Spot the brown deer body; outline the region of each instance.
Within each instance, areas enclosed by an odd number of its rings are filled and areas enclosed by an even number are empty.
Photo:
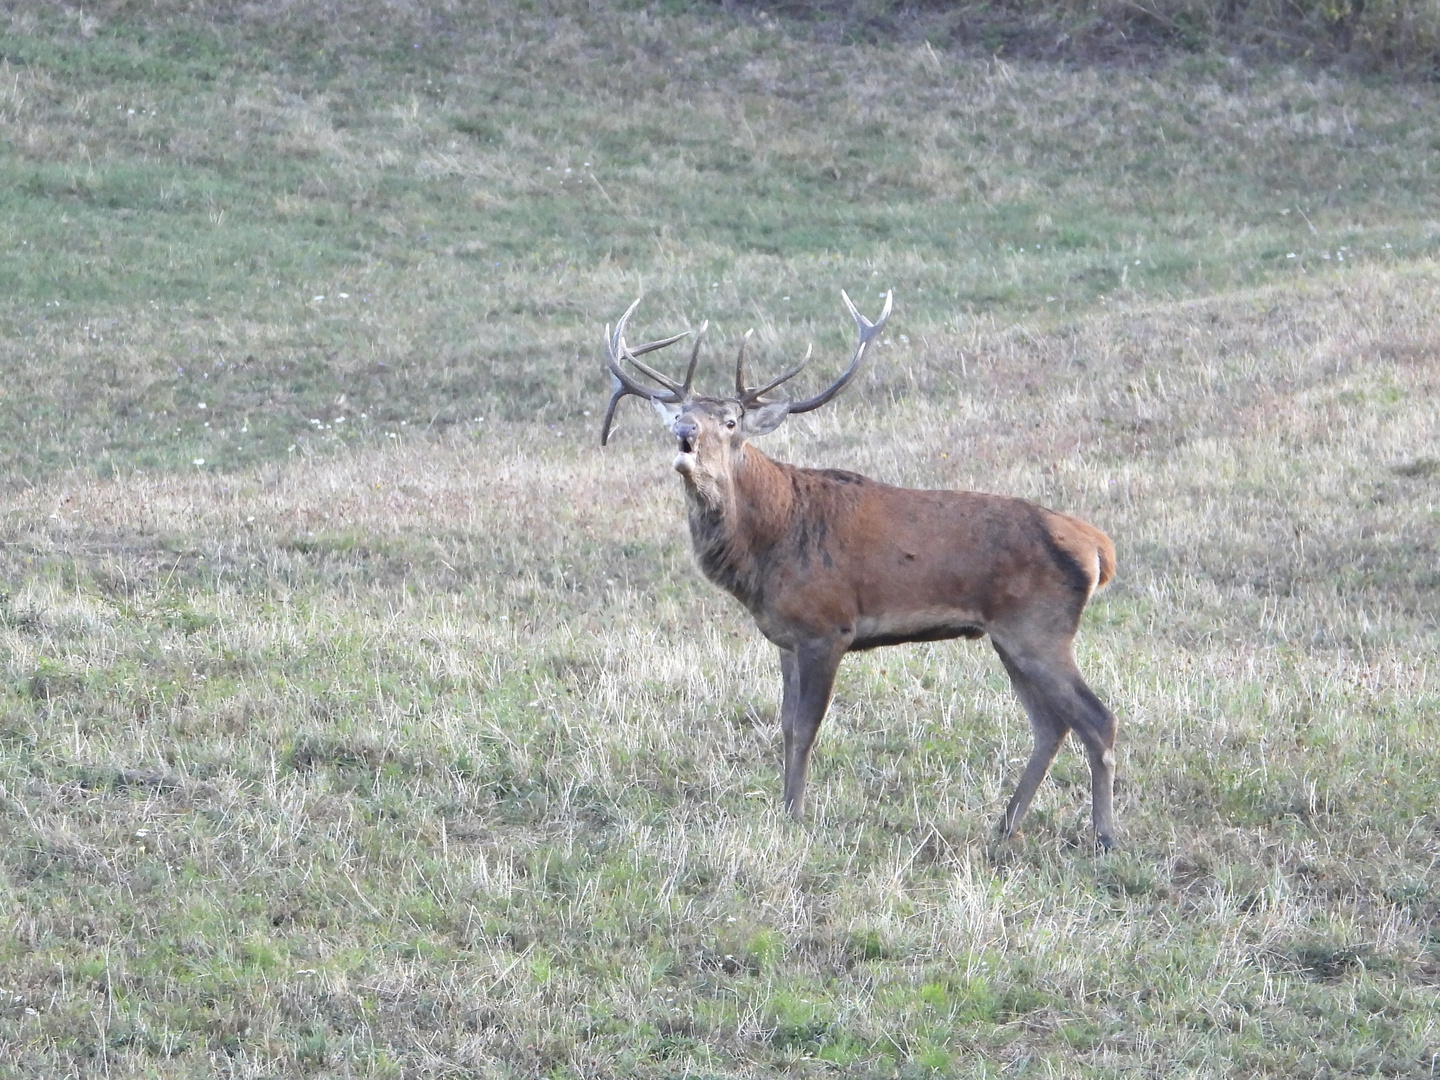
[[[1005,836],[1015,832],[1068,731],[1074,731],[1086,749],[1092,774],[1092,814],[1098,844],[1112,846],[1115,718],[1086,685],[1073,660],[1072,643],[1085,604],[1114,574],[1114,549],[1106,535],[1087,523],[1019,499],[978,493],[903,489],[843,471],[803,469],[771,460],[746,442],[778,426],[786,416],[828,403],[850,379],[891,311],[888,294],[883,314],[873,325],[844,300],[860,326],[861,342],[846,374],[822,394],[804,401],[764,401],[763,395],[799,371],[799,367],[757,391],[744,386],[744,345],[737,363],[737,396],[717,399],[689,393],[699,342],[683,385],[675,383],[636,359],[678,338],[627,349],[622,333],[633,306],[610,336],[608,365],[616,384],[601,441],[606,441],[615,405],[626,393],[644,396],[655,405],[680,444],[675,467],[684,480],[694,552],[705,576],[744,603],[765,636],[779,648],[783,681],[784,803],[796,818],[802,815],[807,764],[844,653],[900,643],[989,636],[1031,721],[1035,748],[999,825]],[[623,370],[626,359],[665,388],[644,387]]]

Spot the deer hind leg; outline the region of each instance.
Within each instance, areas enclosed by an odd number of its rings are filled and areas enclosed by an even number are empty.
[[[794,819],[801,820],[804,814],[804,792],[810,752],[828,706],[843,648],[802,644],[795,651],[781,650],[782,677],[784,684],[781,719],[784,742],[784,806]]]
[[[1075,704],[1071,726],[1085,747],[1091,769],[1092,787],[1092,815],[1097,844],[1108,851],[1114,844],[1113,812],[1114,752],[1118,723],[1113,714],[1096,696],[1077,671],[1071,679],[1070,688]]]
[[[1035,740],[1034,750],[1000,825],[1001,835],[1010,835],[1018,828],[1066,733],[1072,729],[1085,747],[1092,776],[1092,819],[1098,845],[1108,850],[1114,844],[1113,815],[1114,748],[1117,721],[1086,684],[1076,668],[1067,643],[1043,660],[1016,650],[1008,650],[995,641],[995,647],[1030,718]]]

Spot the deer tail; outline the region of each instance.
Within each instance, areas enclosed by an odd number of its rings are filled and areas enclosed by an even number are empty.
[[[1106,534],[1096,528],[1094,537],[1096,544],[1097,576],[1094,592],[1104,587],[1113,579],[1116,568],[1116,557],[1113,543]]]

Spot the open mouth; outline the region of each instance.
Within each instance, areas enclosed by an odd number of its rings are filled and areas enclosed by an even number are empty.
[[[678,453],[673,463],[674,469],[684,475],[690,475],[694,472],[696,460],[695,451],[695,438],[682,435],[677,437],[678,445]]]

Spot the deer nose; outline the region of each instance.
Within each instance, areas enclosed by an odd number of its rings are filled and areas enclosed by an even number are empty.
[[[686,444],[692,444],[698,434],[698,423],[692,419],[683,416],[672,425],[672,432],[680,442]]]

